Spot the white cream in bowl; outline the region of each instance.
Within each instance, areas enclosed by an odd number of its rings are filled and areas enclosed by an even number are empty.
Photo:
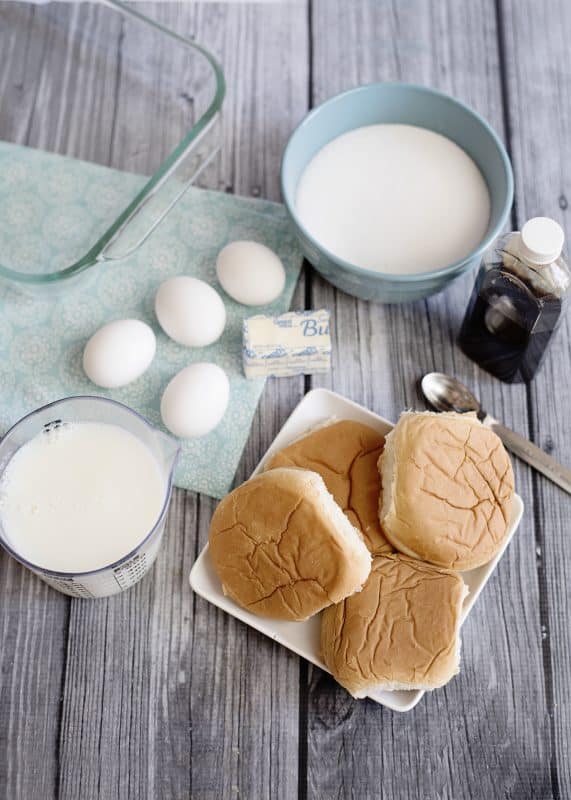
[[[295,206],[300,223],[315,240],[335,256],[357,266],[391,274],[410,274],[427,272],[447,266],[468,256],[484,238],[490,218],[490,199],[486,182],[474,161],[457,145],[446,137],[420,127],[398,124],[376,124],[355,129],[336,138],[323,147],[306,166],[297,188]]]

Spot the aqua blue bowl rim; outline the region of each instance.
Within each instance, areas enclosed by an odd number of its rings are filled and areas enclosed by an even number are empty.
[[[282,156],[280,171],[280,188],[284,204],[292,220],[316,250],[322,253],[331,261],[343,269],[358,275],[373,277],[396,283],[411,283],[444,277],[458,271],[476,258],[480,257],[501,232],[512,207],[514,192],[514,179],[510,160],[503,143],[494,129],[485,118],[469,106],[446,93],[436,89],[418,84],[395,81],[382,81],[358,86],[335,95],[309,111],[291,133]],[[400,274],[381,272],[356,265],[336,255],[325,247],[309,233],[296,214],[294,205],[285,188],[284,173],[290,149],[294,140],[313,119],[326,107],[342,101],[349,95],[369,92],[384,87],[393,87],[418,91],[441,99],[459,108],[478,122],[491,137],[499,153],[504,169],[507,187],[506,198],[495,225],[476,248],[464,257],[444,267],[428,272]]]

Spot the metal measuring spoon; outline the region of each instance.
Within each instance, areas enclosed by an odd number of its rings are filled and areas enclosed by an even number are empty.
[[[571,470],[563,466],[541,449],[517,433],[504,426],[482,409],[480,402],[466,386],[454,378],[441,373],[434,372],[424,375],[420,383],[422,392],[428,404],[436,411],[476,412],[480,420],[497,434],[507,448],[517,456],[540,472],[571,495]]]

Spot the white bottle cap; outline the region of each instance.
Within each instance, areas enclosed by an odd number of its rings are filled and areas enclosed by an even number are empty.
[[[548,217],[535,217],[525,223],[521,231],[520,252],[524,259],[534,264],[543,265],[551,263],[560,256],[565,241],[564,232],[558,223]]]

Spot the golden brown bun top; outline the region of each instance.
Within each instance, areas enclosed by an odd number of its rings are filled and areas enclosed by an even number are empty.
[[[441,566],[462,570],[471,569],[487,562],[496,554],[502,545],[508,529],[514,491],[514,478],[510,460],[498,436],[479,422],[475,416],[451,413],[443,414],[406,412],[387,438],[385,450],[380,460],[380,466],[384,488],[380,516],[386,535],[398,550]]]
[[[328,493],[319,475],[309,471],[294,469],[276,469],[259,475],[244,483],[220,502],[213,516],[209,534],[210,555],[225,592],[237,603],[255,614],[281,619],[302,620],[360,589],[370,572],[371,557],[358,532],[351,525]]]
[[[381,487],[377,464],[386,438],[367,425],[349,420],[342,420],[317,429],[275,454],[266,465],[265,469],[280,467],[298,467],[312,470],[321,475],[327,488],[353,525],[361,531],[369,549],[373,552],[392,552],[393,548],[383,534],[378,515],[378,504]]]
[[[459,627],[462,604],[467,588],[456,572],[441,569],[399,554],[375,557],[370,575],[362,591],[323,612],[321,630],[321,649],[324,662],[338,682],[354,695],[363,696],[373,688],[396,689],[431,689],[444,685],[459,669]]]

